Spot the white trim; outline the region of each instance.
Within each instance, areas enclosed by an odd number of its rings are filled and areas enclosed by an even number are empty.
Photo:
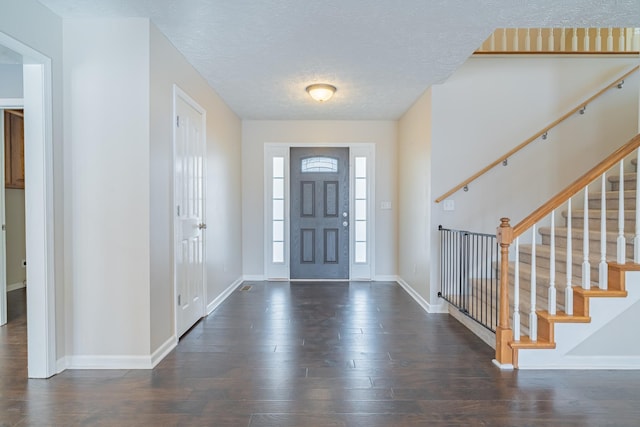
[[[561,369],[598,370],[636,370],[640,369],[640,356],[607,356],[596,355],[592,356],[565,356],[556,363],[548,364],[542,363],[538,365],[534,363],[530,363],[524,366],[518,368],[522,370],[551,369]]]
[[[151,356],[117,355],[96,355],[92,356],[77,355],[66,357],[66,368],[69,369],[152,369]]]
[[[266,279],[264,275],[244,275],[242,278],[243,281],[265,281]],[[287,279],[269,279],[272,280],[289,280]]]
[[[428,302],[403,279],[398,277],[396,281],[427,313],[449,313],[445,304],[434,305]]]
[[[2,148],[0,151],[0,224],[3,225],[0,238],[0,270],[2,274],[0,278],[0,326],[7,324],[7,293],[9,289],[6,278],[6,226],[6,219],[5,176],[5,158],[4,160],[5,151],[4,147],[6,146],[4,126],[5,125],[4,110],[0,108],[0,140],[2,143]]]
[[[397,282],[401,279],[396,275],[376,275],[373,279],[373,281],[386,281]]]
[[[164,359],[173,349],[177,347],[178,343],[178,339],[175,334],[168,339],[161,345],[151,354],[150,359],[151,368],[155,367],[158,363]]]
[[[24,104],[24,99],[22,98],[2,98],[4,99],[0,99],[0,109],[19,108],[23,108]]]
[[[177,303],[178,299],[178,286],[176,272],[176,245],[177,239],[175,190],[176,186],[175,162],[176,154],[176,127],[175,122],[177,115],[177,101],[179,97],[181,99],[201,114],[201,121],[202,137],[205,148],[205,154],[203,158],[204,179],[203,180],[203,201],[202,222],[206,225],[206,202],[207,162],[206,149],[207,145],[206,132],[207,125],[206,110],[176,84],[173,84],[172,109],[171,126],[172,124],[172,156],[171,169],[172,179],[170,217],[171,218],[172,240],[171,260],[173,272],[173,277],[174,299],[173,303],[174,311],[174,333],[179,330],[178,318],[179,312]],[[206,306],[207,296],[206,263],[203,263],[202,300],[201,317],[205,317],[207,308]],[[202,234],[203,244],[203,259],[206,259],[206,250],[207,242],[205,229]]]
[[[514,368],[513,364],[503,364],[498,361],[495,358],[494,360],[493,358],[492,363],[500,369],[503,370],[514,370]]]
[[[26,282],[24,281],[22,282],[18,282],[11,284],[7,285],[6,292],[10,292],[15,290],[22,289],[26,287]]]
[[[230,285],[210,303],[206,306],[206,315],[210,314],[226,300],[243,282],[243,278],[241,277],[237,279]]]

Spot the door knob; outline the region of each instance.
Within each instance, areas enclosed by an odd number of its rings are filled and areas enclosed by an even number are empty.
[[[200,223],[198,226],[198,227],[200,230],[208,228],[206,227],[208,226],[204,223]]]

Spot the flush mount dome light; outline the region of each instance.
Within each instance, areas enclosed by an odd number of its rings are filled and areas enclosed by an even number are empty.
[[[306,87],[306,90],[313,99],[319,102],[324,102],[330,99],[336,91],[336,87],[331,85],[322,83],[323,84],[313,84]]]

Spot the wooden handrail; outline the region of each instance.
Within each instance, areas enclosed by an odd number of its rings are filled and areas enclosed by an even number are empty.
[[[617,86],[620,82],[640,68],[640,66],[635,66],[630,70],[614,80],[609,84],[590,97],[586,100],[582,102],[559,118],[543,128],[532,136],[491,163],[482,169],[448,191],[436,199],[435,202],[439,203],[448,197],[466,186],[490,170],[518,152],[559,124],[587,105],[613,87]]]
[[[529,215],[513,227],[513,238],[517,237],[527,230],[534,224],[538,222],[564,203],[570,198],[614,166],[640,146],[640,133],[624,145],[615,151],[593,168],[564,189],[550,199],[544,204]]]

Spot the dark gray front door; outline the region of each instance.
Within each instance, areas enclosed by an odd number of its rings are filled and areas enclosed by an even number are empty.
[[[290,154],[291,200],[290,210],[291,218],[291,246],[290,275],[291,279],[349,279],[349,148],[291,148]]]

